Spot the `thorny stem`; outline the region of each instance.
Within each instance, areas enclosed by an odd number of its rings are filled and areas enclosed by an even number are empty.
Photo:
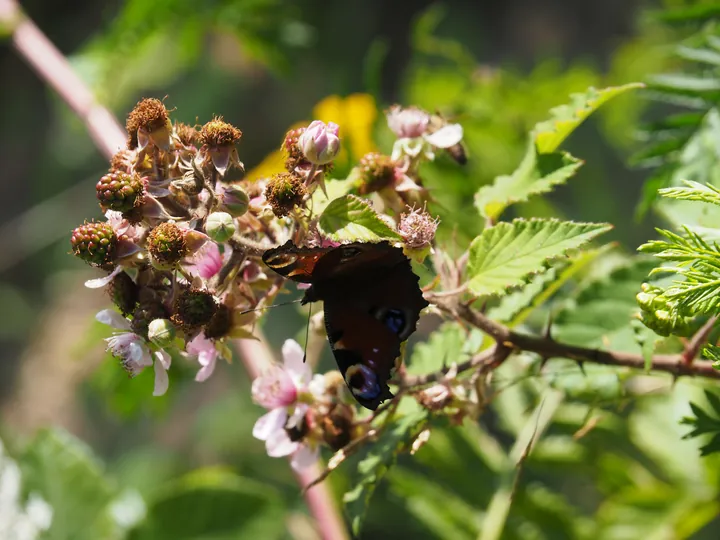
[[[0,0],[0,24],[12,33],[12,43],[18,54],[34,68],[42,80],[54,89],[85,125],[99,151],[109,160],[125,143],[124,130],[110,111],[97,103],[92,93],[72,69],[67,60],[28,17],[15,0]],[[321,536],[325,540],[344,540],[348,538],[347,530],[327,486],[321,485],[303,494]],[[235,343],[250,376],[254,379],[273,358],[265,341],[237,340]],[[304,487],[319,473],[317,466],[296,475],[299,483]]]
[[[469,306],[461,304],[457,305],[451,301],[428,294],[429,299],[441,310],[476,327],[489,335],[509,353],[515,350],[534,352],[545,358],[566,358],[578,361],[638,369],[645,369],[645,360],[642,355],[615,351],[611,351],[575,346],[558,342],[548,336],[533,336],[513,331],[505,326],[491,320]],[[706,337],[712,325],[709,321],[690,342],[695,344],[688,347],[684,353],[672,355],[654,355],[651,360],[650,370],[669,373],[675,377],[684,376],[695,376],[716,379],[720,379],[720,371],[716,370],[710,361],[702,360],[688,362],[685,357],[689,354],[696,355],[700,346]],[[444,371],[407,379],[406,385],[420,385],[439,380],[444,375]],[[459,372],[473,368],[491,360],[493,354],[489,354],[487,358],[475,358],[457,367]]]

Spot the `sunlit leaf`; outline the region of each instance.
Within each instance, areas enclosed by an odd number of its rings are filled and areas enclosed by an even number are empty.
[[[394,240],[401,239],[400,235],[382,219],[367,201],[351,195],[346,195],[330,202],[319,218],[318,226],[322,233],[335,241],[376,241],[385,239]]]
[[[552,219],[532,219],[530,220],[515,220],[510,223],[502,222],[483,231],[471,244],[467,270],[469,290],[477,296],[500,295],[504,294],[511,288],[521,285],[530,275],[545,271],[544,264],[548,261],[563,256],[568,250],[579,247],[612,228],[609,224],[565,222]]]

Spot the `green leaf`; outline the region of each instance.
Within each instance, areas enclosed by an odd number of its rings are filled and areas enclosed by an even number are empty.
[[[557,339],[574,345],[591,346],[599,346],[636,347],[635,338],[629,325],[632,317],[639,309],[634,296],[640,291],[640,286],[654,266],[654,260],[637,256],[611,272],[585,284],[574,299],[555,315],[553,327],[553,334]],[[612,343],[616,338],[620,338],[617,343]],[[622,340],[623,334],[628,340]]]
[[[704,185],[694,181],[684,180],[683,183],[687,187],[675,187],[663,188],[658,190],[659,194],[665,197],[680,200],[688,200],[720,205],[720,189],[710,184]]]
[[[503,222],[485,230],[470,244],[468,265],[469,289],[475,296],[501,295],[506,293],[508,289],[522,285],[525,279],[531,275],[545,271],[544,264],[553,259],[563,256],[569,250],[579,247],[612,228],[610,224],[563,222],[553,219],[540,219],[522,220],[518,219],[510,223]]]
[[[685,417],[681,420],[681,424],[692,426],[693,428],[690,432],[683,436],[683,439],[695,438],[701,436],[711,436],[708,442],[700,448],[700,452],[703,457],[712,453],[720,452],[720,397],[706,389],[705,396],[715,413],[715,416],[711,416],[695,403],[691,402],[690,407],[694,415],[690,417]]]
[[[501,176],[495,179],[494,184],[481,187],[475,196],[475,204],[482,216],[496,220],[505,208],[511,204],[527,201],[530,196],[550,192],[556,185],[563,184],[566,180],[574,175],[583,162],[566,153],[537,154],[535,147],[531,142],[528,147],[525,157],[516,171],[511,176]]]
[[[657,75],[649,78],[649,82],[653,87],[657,87],[665,91],[669,91],[692,95],[703,92],[713,92],[720,91],[720,79],[716,79],[683,74],[665,74],[663,75]]]
[[[720,66],[720,53],[711,49],[699,48],[693,48],[684,46],[680,46],[676,51],[679,57],[687,60],[704,63],[715,66]]]
[[[26,492],[37,492],[54,509],[51,527],[44,537],[49,540],[90,540],[119,538],[119,529],[109,511],[109,505],[118,492],[115,486],[106,479],[101,465],[86,445],[63,430],[40,430],[19,459]]]
[[[609,100],[630,90],[644,87],[643,83],[632,83],[620,86],[603,88],[599,90],[591,88],[586,92],[571,95],[571,103],[557,107],[551,110],[551,119],[536,125],[533,131],[534,138],[538,153],[542,154],[554,152],[571,133],[591,114]]]
[[[402,417],[386,428],[374,444],[370,446],[367,454],[358,465],[359,478],[355,487],[346,493],[343,498],[351,523],[353,534],[359,535],[367,508],[371,497],[377,485],[395,462],[397,455],[407,450],[415,438],[422,430],[426,422],[427,416],[427,411],[419,411],[413,414]]]
[[[400,235],[381,219],[368,202],[353,195],[345,195],[330,202],[319,218],[318,226],[323,234],[336,241],[353,241],[401,240]]]
[[[207,468],[197,470],[162,488],[149,504],[146,519],[132,531],[127,540],[230,540],[238,538],[255,538],[270,539],[282,537],[285,530],[284,511],[277,493],[269,487],[219,468]]]
[[[409,374],[425,374],[440,370],[446,366],[466,360],[481,349],[484,339],[484,333],[474,328],[468,331],[458,323],[449,322],[432,332],[428,341],[418,344],[414,347],[411,359],[407,367]]]

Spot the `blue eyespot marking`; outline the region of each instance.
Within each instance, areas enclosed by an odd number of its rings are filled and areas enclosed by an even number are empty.
[[[394,309],[388,309],[385,313],[382,321],[393,333],[397,334],[401,334],[405,327],[406,321],[405,315],[402,310]]]
[[[377,380],[376,374],[367,366],[360,364],[356,364],[348,368],[345,374],[345,379],[353,394],[364,399],[374,399],[380,394],[381,390]]]

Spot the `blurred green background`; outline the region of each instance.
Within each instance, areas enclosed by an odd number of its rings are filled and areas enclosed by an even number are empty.
[[[100,100],[122,120],[140,97],[164,98],[174,120],[204,123],[217,113],[244,131],[238,153],[249,171],[277,149],[288,126],[311,118],[317,104],[339,103],[338,113],[354,121],[347,96],[366,93],[378,107],[371,132],[378,147],[388,153],[392,141],[381,110],[393,103],[415,104],[464,124],[470,162],[464,170],[444,159],[423,172],[443,218],[440,238],[466,244],[483,226],[471,204],[477,187],[515,169],[524,152],[527,132],[573,92],[636,81],[674,66],[669,47],[692,29],[665,25],[653,15],[663,8],[714,4],[710,2],[615,0],[507,0],[503,2],[334,2],[263,0],[222,0],[210,2],[130,0],[126,2],[24,1],[26,12],[69,59]],[[22,457],[61,474],[69,459],[86,482],[67,498],[67,521],[103,523],[106,502],[135,492],[143,498],[157,520],[133,531],[131,538],[315,538],[302,498],[286,461],[268,458],[250,431],[261,410],[250,402],[250,383],[240,364],[222,365],[208,383],[196,384],[178,368],[166,398],[152,398],[150,372],[130,381],[104,353],[101,338],[108,334],[92,317],[109,303],[104,295],[81,284],[97,274],[69,255],[69,231],[85,218],[100,217],[93,186],[108,167],[80,123],[5,41],[1,48],[0,199],[5,201],[0,227],[0,430],[7,445],[22,448],[44,426],[61,426],[88,444],[108,470],[103,474],[77,457],[87,451],[54,433],[42,432]],[[658,396],[623,401],[617,377],[602,372],[565,390],[577,401],[562,404],[526,472],[523,491],[514,503],[503,538],[717,538],[718,460],[699,460],[696,443],[679,440],[684,431],[677,423],[698,389],[683,381],[670,393],[670,380],[642,383]],[[501,394],[478,428],[437,430],[416,459],[404,459],[374,496],[363,538],[475,538],[493,497],[506,483],[508,472],[497,462],[522,428],[545,387],[531,378]],[[667,112],[667,107],[649,107],[641,93],[620,97],[580,127],[565,148],[587,162],[576,177],[549,197],[517,206],[515,215],[613,222],[612,236],[628,253],[652,235],[657,216],[636,217],[646,169],[627,165],[637,148],[639,124]],[[263,328],[277,352],[283,339],[302,335],[305,318],[293,308],[279,308],[267,317]],[[239,524],[206,536],[174,522],[180,507],[218,523],[230,514]],[[121,538],[120,531],[95,533],[69,526],[52,538]],[[337,498],[352,485],[353,461],[330,478]],[[597,413],[605,420],[585,438],[571,436]],[[229,486],[223,497],[202,498],[203,483]],[[522,372],[522,359],[498,377],[514,378]],[[434,326],[430,323],[415,336],[421,342]],[[185,488],[188,500],[176,499]]]

